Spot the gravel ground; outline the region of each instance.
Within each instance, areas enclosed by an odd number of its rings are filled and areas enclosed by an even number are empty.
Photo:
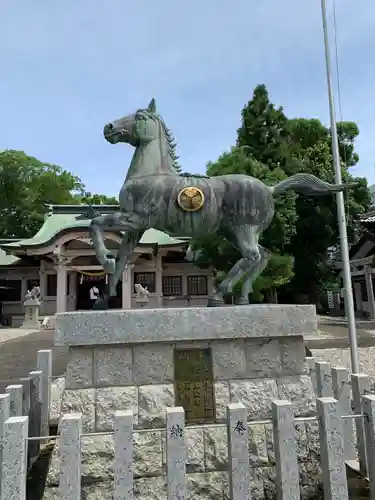
[[[332,367],[338,366],[342,366],[351,371],[350,351],[349,349],[335,348],[330,349],[311,349],[312,354],[316,361],[325,361],[330,362]],[[360,371],[370,377],[373,382],[375,382],[375,347],[368,347],[364,348],[359,348],[360,366]]]

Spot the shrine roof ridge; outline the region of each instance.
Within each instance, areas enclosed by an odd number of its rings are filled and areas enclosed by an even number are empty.
[[[100,211],[102,213],[111,213],[119,210],[119,205],[81,205],[46,205],[47,211],[44,222],[38,232],[31,238],[11,238],[0,241],[0,249],[4,250],[7,254],[18,253],[22,253],[28,249],[41,248],[51,244],[64,234],[71,232],[84,231],[88,231],[92,217],[92,209]],[[161,231],[151,228],[145,232],[139,243],[140,246],[158,246],[162,247],[181,246],[185,245],[190,239],[183,237],[184,238],[173,237]],[[16,261],[5,254],[0,256],[0,265],[10,265]]]

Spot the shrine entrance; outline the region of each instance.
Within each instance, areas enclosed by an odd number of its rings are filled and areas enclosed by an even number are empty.
[[[77,293],[76,310],[90,310],[92,306],[90,299],[90,289],[95,286],[99,289],[99,293],[102,294],[105,286],[106,285],[105,276],[101,274],[96,275],[87,273],[83,274],[77,271]],[[122,282],[120,281],[117,285],[117,296],[114,298],[112,308],[121,308],[122,304]]]

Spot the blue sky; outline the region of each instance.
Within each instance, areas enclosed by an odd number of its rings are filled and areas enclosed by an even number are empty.
[[[0,149],[19,149],[44,161],[58,164],[80,176],[91,191],[117,195],[132,154],[132,149],[125,145],[110,145],[103,138],[102,131],[105,123],[147,105],[154,95],[161,115],[176,137],[183,171],[203,172],[208,161],[214,160],[234,143],[243,105],[250,99],[255,84],[266,83],[273,103],[284,106],[287,116],[317,117],[328,123],[328,109],[320,5],[320,0],[263,0],[259,2],[244,0],[183,0],[134,1],[126,0],[96,1],[90,0],[3,0],[0,4],[0,61],[2,69],[0,83]],[[356,3],[336,0],[342,110],[343,119],[356,121],[360,129],[357,147],[361,160],[353,172],[375,182],[375,101],[374,96],[375,0],[362,0]],[[332,0],[328,0],[331,37],[333,43]]]

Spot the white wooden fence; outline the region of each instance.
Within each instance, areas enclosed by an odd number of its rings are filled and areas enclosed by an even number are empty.
[[[351,375],[343,368],[331,368],[328,362],[314,363],[310,359],[311,374],[315,381],[318,393],[316,417],[294,418],[292,404],[287,401],[273,401],[272,406],[272,417],[276,470],[276,485],[280,499],[300,499],[300,490],[295,421],[312,420],[317,419],[319,425],[320,457],[325,498],[332,500],[347,500],[348,496],[345,461],[357,458],[356,444],[369,481],[371,499],[375,500],[375,395],[369,393],[369,381],[366,375]],[[31,393],[27,393],[29,383],[7,386],[6,394],[0,395],[0,426],[1,500],[15,499],[26,500],[26,480],[30,459],[35,458],[39,450],[38,435],[44,438],[49,433],[41,430],[48,423],[51,371],[51,351],[38,351],[38,368],[44,368],[29,374]],[[249,426],[260,422],[247,422],[247,408],[241,403],[228,404],[227,411],[228,472],[231,500],[247,500],[251,498],[250,472],[248,441]],[[81,496],[81,438],[88,435],[82,433],[82,414],[67,414],[61,419],[59,440],[60,462],[59,496],[65,500],[79,500]],[[181,500],[188,498],[186,468],[185,417],[183,407],[175,407],[166,409],[167,494],[168,500]],[[115,418],[114,443],[114,496],[116,500],[133,498],[133,414],[129,411],[116,411]],[[356,424],[357,444],[354,441],[352,429],[354,420]],[[353,392],[353,406],[350,398]]]

